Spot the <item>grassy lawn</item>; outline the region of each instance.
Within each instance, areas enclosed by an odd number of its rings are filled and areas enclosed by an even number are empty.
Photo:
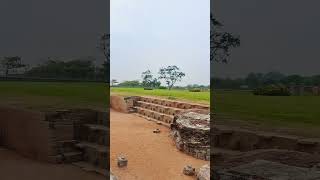
[[[270,125],[274,127],[303,128],[309,128],[311,127],[320,129],[320,96],[254,96],[251,92],[241,91],[215,91],[213,96],[214,104],[214,110],[218,116],[216,117],[233,119],[266,125]]]
[[[3,105],[15,106],[33,109],[37,109],[41,110],[45,109],[68,108],[78,107],[102,109],[106,108],[109,96],[107,92],[107,85],[103,83],[82,83],[77,82],[73,83],[67,82],[68,83],[52,82],[16,82],[0,81],[0,104]]]
[[[209,104],[210,102],[210,92],[190,92],[187,90],[173,90],[159,89],[149,90],[145,90],[142,88],[123,88],[113,87],[115,88],[111,88],[111,93],[113,93],[123,95],[129,95],[127,96],[134,95],[157,96],[163,98],[173,98],[179,100],[185,100],[200,103]]]

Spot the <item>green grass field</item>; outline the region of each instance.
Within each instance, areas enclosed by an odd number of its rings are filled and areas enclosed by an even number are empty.
[[[250,127],[258,127],[261,129],[276,129],[281,128],[291,132],[291,130],[296,134],[301,134],[314,136],[315,135],[320,136],[319,132],[320,130],[320,96],[255,96],[249,91],[230,91],[216,90],[213,94],[213,105],[211,105],[216,116],[215,120],[221,124],[232,124],[241,126],[242,125]],[[141,88],[111,88],[111,92],[114,93],[124,95],[137,95],[156,96],[165,98],[172,97],[178,99],[209,104],[210,98],[210,92],[191,92],[183,90],[174,90],[170,91],[166,90],[144,90]]]
[[[178,100],[184,100],[191,101],[199,103],[209,104],[210,102],[210,92],[190,92],[187,90],[173,90],[159,89],[149,90],[145,90],[142,88],[122,88],[114,87],[116,88],[111,88],[111,93],[113,93],[123,95],[136,95],[155,96],[165,98],[174,98]]]
[[[216,90],[213,95],[214,105],[214,110],[219,118],[233,119],[238,120],[245,121],[249,123],[253,123],[265,125],[269,125],[273,127],[298,128],[309,128],[311,127],[320,129],[320,96],[254,96],[251,92],[241,91],[222,91]]]
[[[84,108],[89,107],[91,108],[102,109],[106,108],[109,96],[107,92],[107,85],[103,83],[82,83],[76,82],[72,83],[68,82],[64,83],[56,82],[16,82],[0,81],[0,105],[8,105],[34,109],[46,109],[69,108],[77,107]]]
[[[241,91],[229,91],[215,90],[213,97],[214,104],[212,106],[216,115],[216,119],[223,122],[231,122],[234,120],[257,125],[264,126],[290,128],[302,130],[307,129],[315,129],[316,133],[320,131],[320,96],[254,96],[251,92]],[[6,105],[39,110],[69,108],[88,108],[103,109],[107,108],[109,95],[107,85],[103,83],[78,83],[38,82],[12,82],[2,81],[0,84],[0,105]],[[111,88],[111,93],[126,95],[136,95],[157,96],[157,97],[191,101],[201,103],[209,104],[210,96],[210,92],[190,92],[186,90],[170,90],[172,91],[158,89],[152,90],[144,90],[141,88]]]

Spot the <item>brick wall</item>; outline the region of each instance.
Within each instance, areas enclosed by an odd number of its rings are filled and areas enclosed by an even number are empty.
[[[14,150],[19,153],[25,156],[35,159],[42,160],[46,160],[48,156],[50,149],[50,144],[49,140],[50,135],[48,125],[44,120],[44,114],[37,112],[28,111],[12,108],[4,107],[0,107],[0,141],[1,145],[6,147],[6,148]]]

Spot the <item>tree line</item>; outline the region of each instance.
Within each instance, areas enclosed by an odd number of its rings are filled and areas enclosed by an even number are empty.
[[[22,62],[22,58],[18,56],[12,56],[10,57],[5,57],[0,60],[0,66],[3,72],[2,75],[4,77],[14,77],[37,78],[65,79],[97,80],[102,81],[106,80],[108,66],[106,62],[100,65],[94,65],[95,59],[92,57],[85,57],[72,59],[64,61],[58,59],[48,58],[48,60],[41,64],[39,64],[33,67],[29,65]],[[20,69],[23,68],[21,72],[16,72]]]
[[[104,58],[103,64],[97,65],[93,62],[96,60],[92,57],[84,57],[72,59],[65,60],[65,61],[49,57],[44,63],[30,68],[30,64],[24,64],[21,56],[8,56],[0,58],[0,77],[8,78],[12,77],[31,78],[38,78],[63,79],[93,80],[100,81],[105,81],[109,82],[110,64],[110,34],[104,33],[99,36],[97,48],[103,54]]]
[[[294,85],[317,86],[320,86],[320,75],[307,76],[297,75],[299,74],[287,75],[283,74],[279,72],[269,72],[267,73],[249,73],[246,77],[242,78],[237,78],[233,79],[229,78],[212,78],[211,80],[211,84],[214,88],[221,89],[239,89],[244,88],[253,89],[265,86],[272,85],[283,85],[287,86]]]
[[[175,65],[170,66],[159,68],[158,77],[155,77],[150,70],[145,70],[147,71],[142,72],[141,77],[142,79],[141,84],[139,80],[127,81],[121,82],[123,83],[118,84],[118,82],[116,79],[112,79],[111,82],[111,86],[115,86],[116,85],[122,87],[143,87],[146,89],[151,89],[155,88],[166,89],[171,90],[177,82],[181,81],[182,79],[185,75],[185,73],[181,71],[179,67]],[[165,81],[166,87],[162,86],[161,87],[161,83],[160,79]]]

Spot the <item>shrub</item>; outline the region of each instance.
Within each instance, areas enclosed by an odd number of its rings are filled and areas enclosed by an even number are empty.
[[[167,89],[167,87],[163,86],[159,86],[158,89]]]
[[[199,88],[192,88],[194,89],[189,89],[190,92],[201,92],[201,89]]]
[[[145,87],[144,90],[153,90],[153,88],[147,87]]]
[[[254,89],[253,92],[254,95],[273,96],[289,96],[290,94],[290,92],[288,88],[282,85],[269,85],[267,86],[266,86]]]

